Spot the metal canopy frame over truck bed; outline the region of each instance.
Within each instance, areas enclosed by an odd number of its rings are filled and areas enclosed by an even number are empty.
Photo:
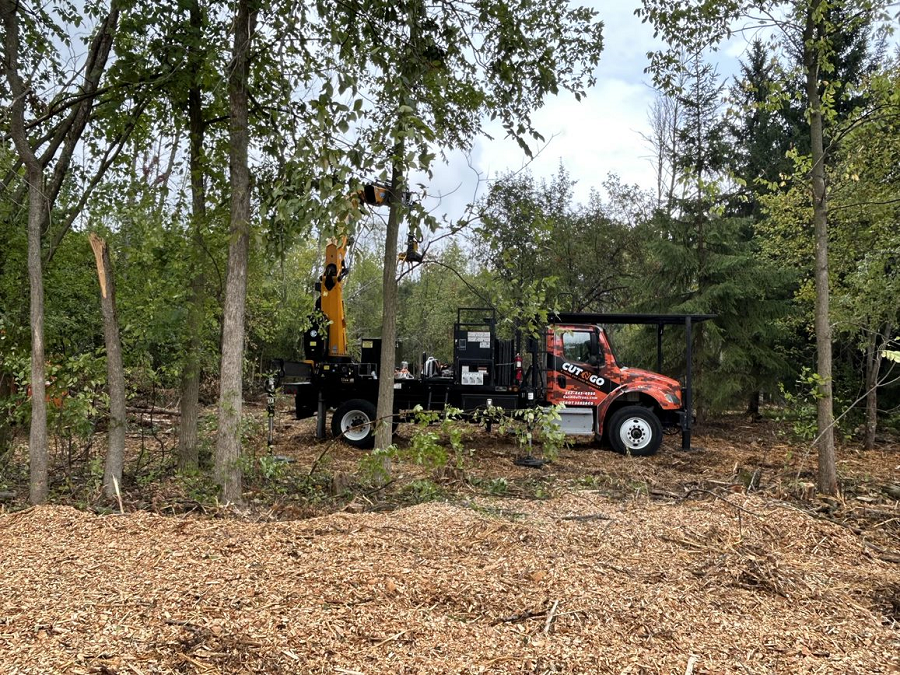
[[[625,325],[657,325],[657,372],[662,372],[662,339],[665,326],[685,326],[685,353],[686,361],[684,409],[685,415],[682,427],[682,450],[691,450],[691,431],[693,423],[692,364],[692,333],[694,324],[713,319],[718,315],[710,314],[654,314],[632,313],[587,313],[565,312],[549,315],[549,324],[602,324]]]

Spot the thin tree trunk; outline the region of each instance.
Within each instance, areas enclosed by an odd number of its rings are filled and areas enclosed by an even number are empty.
[[[44,331],[44,294],[42,274],[41,243],[42,224],[44,219],[43,212],[46,207],[43,190],[43,171],[30,165],[28,169],[29,193],[27,263],[30,289],[31,351],[31,419],[29,439],[29,454],[30,470],[29,499],[32,504],[41,504],[46,502],[48,495],[48,436],[47,427]]]
[[[116,315],[114,278],[112,273],[108,247],[105,241],[92,232],[89,239],[95,258],[101,294],[101,304],[107,360],[107,369],[110,405],[108,440],[108,446],[104,469],[103,484],[104,495],[109,499],[117,498],[117,485],[121,485],[123,472],[126,430],[126,406],[125,383],[120,336]]]
[[[29,439],[29,458],[30,470],[29,499],[32,504],[45,503],[48,495],[48,445],[46,401],[44,339],[44,297],[41,252],[42,225],[48,204],[44,191],[44,174],[43,167],[30,145],[24,122],[25,99],[27,91],[18,71],[19,43],[18,3],[11,0],[0,0],[0,10],[4,31],[4,62],[3,67],[12,97],[9,113],[9,132],[20,158],[25,166],[29,200],[27,234],[27,265],[30,289],[31,347],[31,419]]]
[[[869,450],[875,449],[875,440],[877,428],[878,392],[877,394],[878,381],[882,360],[882,350],[878,347],[879,336],[876,332],[872,337],[867,349],[866,358],[866,387],[865,428],[864,449]],[[885,336],[890,336],[893,327],[888,324],[884,333]]]
[[[674,206],[674,196],[676,185],[676,180],[677,174],[675,161],[678,150],[678,128],[680,111],[680,107],[677,98],[672,101],[672,114],[668,137],[670,142],[669,149],[669,165],[670,171],[669,184],[667,188],[666,205],[666,213],[667,217],[671,217]]]
[[[192,307],[189,308],[188,328],[189,336],[181,384],[181,398],[179,406],[180,419],[179,432],[178,455],[177,459],[179,471],[191,471],[199,468],[198,431],[199,407],[199,388],[200,380],[198,327],[192,315],[194,311],[193,300],[191,300]]]
[[[3,462],[7,453],[11,450],[12,429],[10,424],[5,417],[0,419],[0,462]],[[6,399],[12,394],[11,377],[8,372],[4,371],[0,366],[0,404],[4,404]]]
[[[384,375],[380,377],[378,390],[379,394],[376,415],[380,421],[376,427],[375,448],[385,449],[391,445],[393,432],[393,410],[394,406],[393,371],[396,356],[395,351],[397,328],[398,296],[398,284],[397,280],[399,225],[405,206],[401,197],[401,188],[404,183],[404,165],[405,144],[401,135],[393,147],[391,162],[390,206],[384,250],[381,367]],[[419,0],[410,6],[407,18],[409,29],[409,47],[415,53],[420,47],[420,24],[425,14],[425,4]],[[404,96],[409,94],[420,73],[416,70],[418,66],[415,59],[409,59],[401,65],[402,83],[397,94],[398,98],[396,102],[399,108]],[[385,475],[390,474],[390,459],[385,455]]]
[[[875,366],[877,349],[876,347],[877,337],[872,336],[866,349],[865,364],[865,386],[866,390],[865,401],[865,425],[864,448],[868,450],[874,450],[877,419],[877,379],[878,371]]]
[[[399,197],[402,180],[402,168],[399,160],[403,152],[403,144],[399,142],[394,151],[389,199],[390,203],[385,243],[383,281],[383,315],[381,353],[381,372],[379,380],[377,411],[376,415],[379,421],[376,427],[375,448],[385,449],[391,445],[393,424],[392,424],[394,389],[394,367],[396,356],[396,334],[398,301],[397,266],[397,254],[400,216],[403,205]],[[390,474],[390,459],[385,455],[385,473]]]
[[[830,322],[830,300],[827,217],[828,212],[825,173],[824,133],[822,105],[818,91],[819,83],[818,77],[820,53],[814,43],[816,36],[815,18],[821,0],[813,0],[808,11],[806,29],[804,33],[804,60],[808,108],[809,112],[812,168],[810,173],[815,239],[815,325],[817,352],[817,369],[820,380],[818,389],[817,412],[818,454],[818,489],[822,494],[835,495],[838,491],[835,454],[832,375],[832,334]]]
[[[190,130],[190,174],[192,198],[192,250],[190,255],[193,262],[194,273],[191,279],[187,323],[186,328],[188,335],[181,390],[178,456],[178,467],[181,471],[198,469],[199,464],[197,424],[199,413],[199,400],[201,336],[205,294],[205,275],[200,263],[202,243],[202,227],[206,217],[205,169],[203,161],[203,148],[205,129],[203,117],[202,90],[197,82],[201,76],[202,58],[199,45],[202,32],[203,16],[199,2],[193,0],[190,9],[190,20],[192,40],[189,50],[188,62],[194,82],[189,92],[188,103]]]
[[[249,129],[248,120],[248,90],[250,43],[257,12],[250,10],[250,0],[239,0],[235,19],[234,38],[234,57],[231,65],[230,90],[231,125],[230,130],[231,224],[223,319],[218,426],[215,459],[215,475],[224,502],[238,504],[242,502],[242,474],[239,460],[241,448],[242,372],[244,345],[244,327],[249,250],[250,186],[248,162]]]

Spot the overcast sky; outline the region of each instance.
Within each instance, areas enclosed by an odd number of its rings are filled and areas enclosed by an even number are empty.
[[[653,28],[634,15],[634,9],[640,5],[640,0],[606,1],[595,0],[585,3],[595,7],[604,23],[604,46],[599,65],[595,72],[597,83],[579,103],[570,95],[549,98],[546,105],[534,114],[535,127],[550,141],[528,168],[537,178],[550,178],[562,163],[577,182],[575,194],[577,200],[584,201],[592,188],[598,188],[609,173],[617,173],[625,183],[652,189],[654,185],[653,171],[649,160],[650,150],[640,134],[648,132],[647,112],[655,96],[650,76],[643,72],[647,64],[646,52],[661,46],[661,41],[653,40]],[[503,130],[498,127],[495,140],[478,139],[469,158],[459,154],[451,156],[449,165],[437,165],[428,189],[431,195],[444,194],[441,200],[433,198],[425,202],[437,215],[446,214],[451,218],[461,217],[465,204],[486,193],[487,184],[479,181],[491,180],[506,172],[519,169],[528,161],[515,142],[502,139]],[[742,45],[733,44],[715,55],[723,74],[734,72],[737,62],[734,57],[742,51]]]

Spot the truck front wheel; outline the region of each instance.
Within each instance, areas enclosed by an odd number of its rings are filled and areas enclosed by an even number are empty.
[[[340,437],[345,443],[358,448],[371,448],[374,444],[374,437],[376,413],[376,408],[371,402],[361,399],[352,399],[341,404],[334,412],[332,418],[332,432],[335,437]]]
[[[618,410],[611,416],[608,432],[611,446],[618,452],[635,456],[648,456],[657,452],[661,445],[663,432],[661,423],[655,414],[647,408],[640,406],[627,406]]]

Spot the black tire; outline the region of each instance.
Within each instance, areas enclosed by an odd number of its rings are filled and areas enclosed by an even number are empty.
[[[662,425],[657,416],[650,409],[640,406],[628,406],[615,411],[610,418],[607,430],[609,441],[613,449],[620,453],[635,456],[647,456],[655,454],[661,446],[663,434]]]
[[[361,448],[370,448],[374,446],[375,433],[376,407],[370,402],[363,399],[353,399],[340,404],[333,414],[331,426],[334,437],[339,438],[352,447]]]

